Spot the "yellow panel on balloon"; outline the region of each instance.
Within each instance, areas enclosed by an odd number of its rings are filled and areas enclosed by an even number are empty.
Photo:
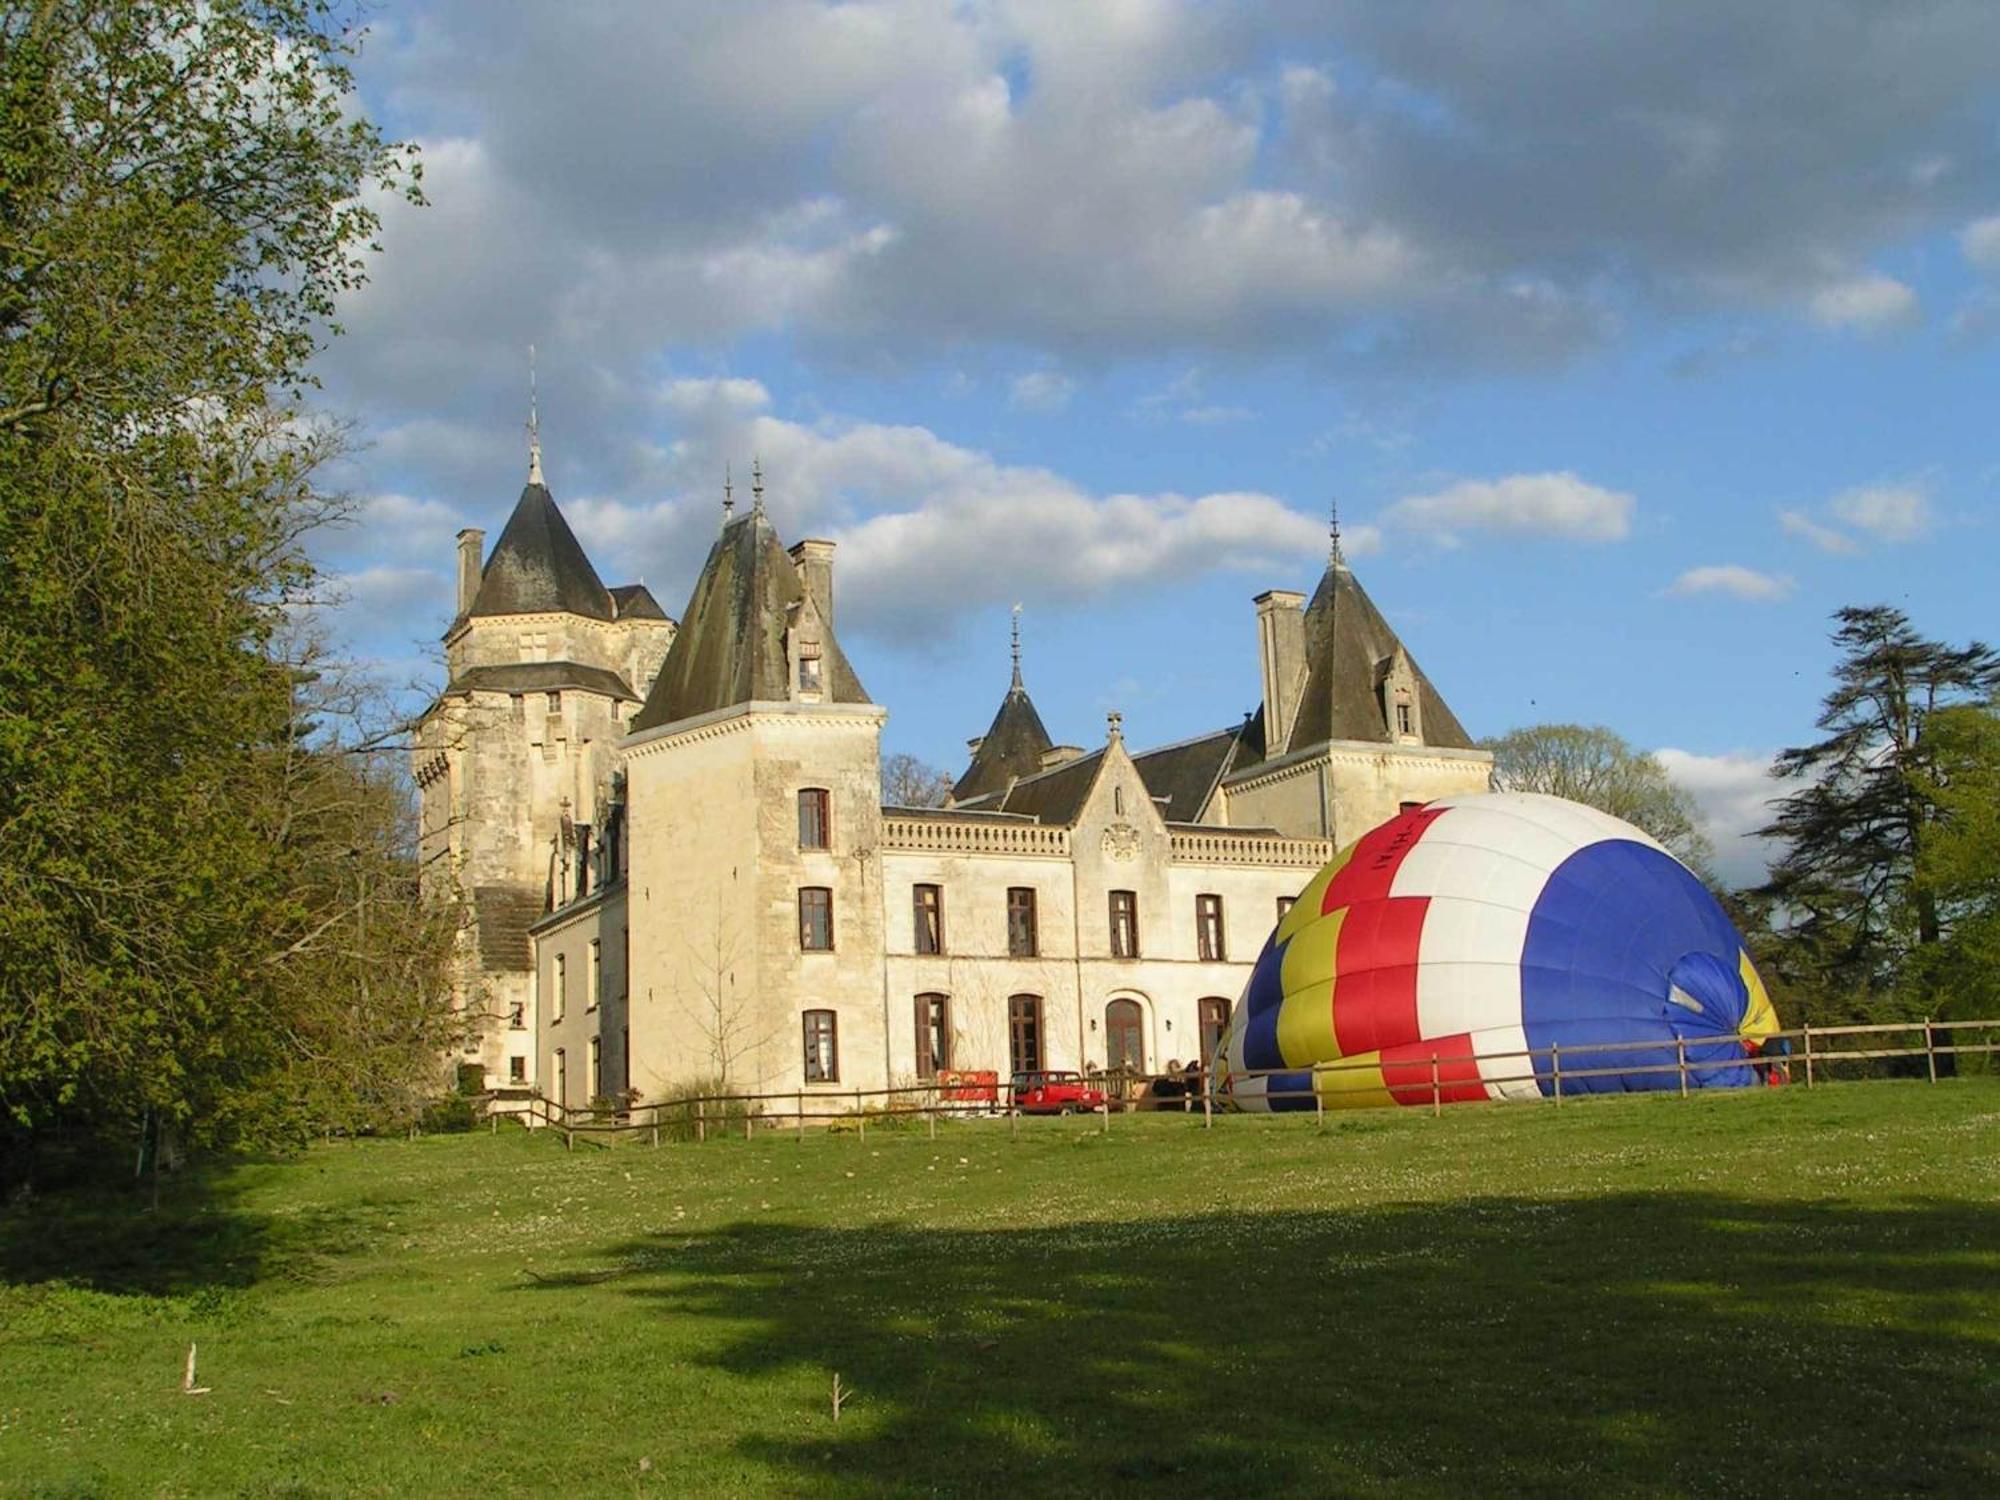
[[[1333,1020],[1335,960],[1339,935],[1346,913],[1344,908],[1303,928],[1283,949],[1279,984],[1283,995],[1278,1017],[1277,1040],[1280,1054],[1287,1066],[1303,1066],[1338,1055]]]
[[[1314,1069],[1314,1087],[1325,1108],[1370,1108],[1393,1105],[1398,1102],[1388,1090],[1378,1051],[1358,1055]]]
[[[1358,842],[1338,852],[1333,859],[1319,871],[1302,891],[1292,907],[1278,925],[1275,936],[1280,944],[1287,942],[1319,918],[1328,886],[1353,857]]]
[[[1739,973],[1749,995],[1743,1019],[1739,1027],[1739,1034],[1746,1038],[1759,1038],[1771,1035],[1780,1029],[1774,1006],[1747,950],[1740,950]]]

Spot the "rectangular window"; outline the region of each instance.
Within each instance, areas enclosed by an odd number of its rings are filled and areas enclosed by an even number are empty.
[[[554,956],[554,1001],[552,1009],[552,1021],[561,1022],[566,1014],[567,986],[566,965],[566,954],[559,953]]]
[[[589,941],[587,956],[587,979],[586,1010],[595,1010],[600,1003],[602,979],[601,972],[601,940],[594,938]]]
[[[1278,896],[1276,900],[1276,918],[1281,923],[1296,903],[1296,897],[1288,896]]]
[[[822,850],[830,847],[829,794],[825,788],[804,788],[798,794],[799,848],[810,850]]]
[[[1407,702],[1397,702],[1396,707],[1399,735],[1410,736],[1414,734],[1413,718],[1411,705]]]
[[[628,1096],[631,1092],[631,1060],[629,1027],[621,1028],[621,1089]]]
[[[951,1034],[948,997],[940,993],[926,993],[915,996],[916,1028],[916,1061],[918,1078],[927,1080],[934,1078],[939,1070],[947,1070],[951,1067],[950,1050]]]
[[[944,951],[944,941],[941,886],[933,884],[918,884],[913,886],[913,907],[914,951],[920,955],[941,955]]]
[[[522,1085],[526,1083],[526,1064],[527,1060],[525,1056],[516,1055],[509,1058],[509,1084],[514,1085]]]
[[[803,1012],[804,1076],[807,1083],[836,1083],[839,1077],[836,1017],[832,1010],[816,1009]]]
[[[1042,1034],[1042,1000],[1039,995],[1017,994],[1009,998],[1010,1071],[1014,1075],[1041,1071],[1043,1067]]]
[[[1115,958],[1136,958],[1139,953],[1136,893],[1128,890],[1114,890],[1109,893],[1109,915],[1111,955]]]
[[[805,887],[798,892],[800,948],[805,951],[831,951],[835,948],[831,888]]]
[[[555,1049],[553,1057],[554,1065],[554,1103],[567,1109],[567,1074],[565,1049]]]
[[[600,1038],[592,1037],[589,1041],[588,1051],[589,1067],[590,1099],[594,1101],[602,1097],[602,1067]]]
[[[631,981],[630,932],[628,925],[621,929],[621,999],[629,998]]]
[[[1038,957],[1038,936],[1036,906],[1036,891],[1032,888],[1009,888],[1007,895],[1008,951],[1011,957]]]
[[[525,1002],[514,1002],[510,1005],[509,1016],[509,1029],[517,1031],[526,1030],[525,1012],[526,1006]]]
[[[1226,961],[1226,955],[1222,896],[1214,894],[1197,895],[1197,929],[1199,958],[1204,961]]]
[[[561,694],[558,690],[546,694],[546,712],[550,715],[561,715]]]

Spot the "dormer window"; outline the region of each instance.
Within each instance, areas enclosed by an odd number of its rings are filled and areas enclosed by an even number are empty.
[[[822,679],[819,647],[816,641],[802,642],[798,665],[798,687],[801,695],[816,695],[821,691]]]
[[[1414,737],[1415,732],[1412,708],[1407,698],[1399,698],[1395,706],[1397,718],[1397,731],[1400,736]]]

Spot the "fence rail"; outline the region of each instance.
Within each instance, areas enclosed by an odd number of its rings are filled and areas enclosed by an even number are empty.
[[[1017,1087],[1012,1080],[969,1084],[961,1077],[868,1089],[815,1084],[789,1092],[719,1092],[617,1108],[571,1108],[538,1095],[486,1094],[488,1116],[495,1128],[502,1114],[560,1132],[572,1148],[578,1136],[695,1140],[787,1128],[803,1141],[808,1125],[865,1131],[871,1123],[921,1121],[934,1137],[940,1119],[1005,1116],[1015,1132],[1024,1113],[1091,1113],[1108,1133],[1114,1113],[1133,1108],[1198,1112],[1207,1126],[1217,1115],[1234,1113],[1231,1090],[1254,1079],[1266,1081],[1259,1097],[1323,1115],[1330,1093],[1339,1108],[1353,1107],[1349,1092],[1384,1094],[1396,1105],[1429,1105],[1435,1115],[1448,1102],[1576,1099],[1596,1079],[1672,1076],[1682,1098],[1707,1085],[1708,1074],[1749,1067],[1810,1088],[1831,1081],[1835,1064],[1921,1059],[1931,1083],[1954,1069],[1957,1058],[2000,1054],[2000,1018],[1799,1028],[1771,1034],[1759,1056],[1745,1057],[1730,1038],[1661,1038],[1519,1049],[1495,1054],[1433,1053],[1389,1064],[1348,1059],[1291,1068],[1234,1071],[1217,1081],[1195,1069],[1183,1074],[1106,1073],[1072,1076],[1084,1096],[1066,1101]],[[1603,1063],[1604,1056],[1672,1049],[1672,1061]],[[1899,1047],[1841,1045],[1851,1040],[1898,1037],[1914,1038],[1918,1044]],[[1345,1090],[1338,1080],[1352,1074],[1381,1075],[1379,1087]],[[1771,1050],[1781,1040],[1793,1046],[1789,1053]]]

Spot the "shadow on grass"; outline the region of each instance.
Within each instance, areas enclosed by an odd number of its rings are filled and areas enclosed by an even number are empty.
[[[239,1164],[191,1169],[168,1184],[156,1205],[145,1191],[93,1185],[25,1199],[0,1210],[0,1285],[67,1284],[107,1293],[173,1296],[242,1289],[267,1280],[312,1280],[331,1259],[359,1249],[405,1199],[370,1198],[357,1204],[275,1213],[249,1208]]]
[[[737,1448],[810,1493],[1100,1493],[1133,1481],[1190,1494],[1449,1492],[1999,1492],[2000,1207],[1919,1201],[1878,1209],[1755,1202],[1720,1194],[1654,1193],[1555,1202],[1507,1198],[1317,1213],[1219,1214],[1043,1229],[821,1229],[763,1224],[603,1247],[618,1268],[532,1287],[533,1296],[598,1296],[622,1290],[664,1318],[713,1324],[711,1364],[738,1376],[793,1373],[802,1392],[840,1380],[858,1393],[840,1423],[787,1402]]]

